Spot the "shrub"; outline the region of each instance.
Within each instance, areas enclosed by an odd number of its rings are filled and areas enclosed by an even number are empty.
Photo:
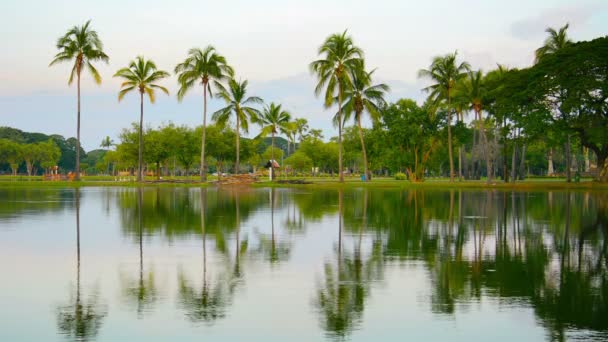
[[[406,180],[407,177],[406,176],[404,173],[399,172],[394,175],[394,176],[396,180]]]

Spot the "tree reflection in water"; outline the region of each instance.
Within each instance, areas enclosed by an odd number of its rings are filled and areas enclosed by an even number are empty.
[[[372,282],[381,280],[383,272],[382,245],[380,240],[373,240],[370,255],[363,258],[362,247],[362,238],[367,218],[366,214],[368,191],[364,190],[364,202],[362,222],[359,228],[358,238],[352,252],[343,249],[344,192],[341,188],[338,192],[338,241],[336,259],[325,264],[323,281],[317,284],[317,292],[315,300],[315,305],[319,313],[321,325],[330,337],[338,339],[343,339],[355,329],[361,322],[366,300],[369,295]]]
[[[144,189],[141,187],[137,187],[137,226],[139,249],[139,276],[137,280],[128,279],[124,276],[121,276],[123,284],[123,293],[129,303],[134,306],[137,313],[138,318],[143,318],[144,313],[152,311],[155,303],[158,299],[158,292],[155,281],[154,272],[151,271],[146,274],[144,272],[143,249],[143,232],[144,228],[143,224],[144,198]]]
[[[70,299],[68,303],[57,308],[57,322],[59,333],[63,335],[67,338],[79,341],[87,341],[96,337],[102,324],[103,320],[107,313],[105,306],[100,304],[98,292],[96,289],[88,296],[82,295],[80,275],[81,268],[80,255],[80,188],[74,189],[74,199],[76,222],[76,261],[77,267],[75,296],[71,289]]]

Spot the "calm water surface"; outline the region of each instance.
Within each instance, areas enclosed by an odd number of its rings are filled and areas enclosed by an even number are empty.
[[[360,341],[403,340],[495,341],[606,340],[608,336],[608,192],[544,192],[381,190],[218,189],[154,188],[17,189],[5,188],[0,189],[0,341],[35,341],[72,340],[127,341],[210,340],[287,341],[346,340]]]

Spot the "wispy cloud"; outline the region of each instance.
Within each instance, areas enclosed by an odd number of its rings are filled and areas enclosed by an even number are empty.
[[[579,28],[584,26],[588,23],[592,16],[600,10],[608,8],[608,5],[597,3],[593,4],[555,8],[545,10],[535,16],[531,16],[514,22],[511,26],[511,32],[514,37],[525,40],[532,40],[544,35],[546,27],[560,27],[568,23],[574,28]]]

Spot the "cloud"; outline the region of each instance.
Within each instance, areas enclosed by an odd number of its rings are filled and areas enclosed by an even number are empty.
[[[511,26],[511,32],[514,37],[524,40],[531,40],[536,38],[545,34],[546,27],[561,27],[567,23],[570,23],[571,27],[581,27],[586,25],[589,20],[598,10],[607,8],[605,5],[593,4],[595,5],[589,5],[577,7],[572,6],[568,7],[556,8],[544,10],[540,14],[516,21]]]

